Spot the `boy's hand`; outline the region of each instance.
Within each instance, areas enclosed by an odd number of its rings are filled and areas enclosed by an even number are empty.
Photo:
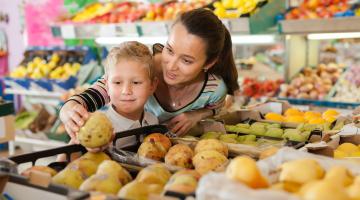
[[[68,101],[61,109],[59,115],[59,116],[65,127],[66,132],[68,133],[72,140],[77,140],[76,135],[80,129],[85,123],[88,118],[89,118],[89,114],[87,110],[80,104],[74,101]]]

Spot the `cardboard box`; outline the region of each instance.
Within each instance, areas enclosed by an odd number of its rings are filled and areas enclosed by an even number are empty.
[[[9,102],[4,102],[6,103],[0,103],[0,143],[9,142],[7,141],[14,140],[15,133],[14,122],[15,124],[14,110],[13,103]]]

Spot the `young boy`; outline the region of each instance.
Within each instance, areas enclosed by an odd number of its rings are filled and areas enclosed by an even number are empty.
[[[152,114],[144,111],[144,106],[149,96],[153,94],[157,86],[152,55],[147,46],[135,41],[125,42],[118,46],[111,49],[105,63],[105,77],[104,75],[105,84],[110,100],[106,113],[108,117],[112,122],[114,129],[114,133],[149,125],[158,124],[158,119]],[[131,145],[136,143],[135,136],[119,139],[116,145],[117,148]]]
[[[128,42],[125,42],[111,49],[107,57],[104,65],[105,69],[105,73],[104,78],[106,89],[110,99],[110,102],[106,110],[104,111],[112,123],[115,133],[123,131],[150,125],[158,124],[158,119],[151,113],[144,111],[144,106],[149,96],[153,94],[156,88],[158,79],[156,78],[152,55],[147,46],[135,41]],[[126,147],[135,144],[136,140],[136,136],[132,136],[120,139],[116,142],[116,148]],[[65,160],[65,155],[60,155],[57,160],[60,161]],[[97,88],[97,92],[107,92],[102,88]],[[71,140],[68,144],[73,144],[77,141]],[[91,151],[98,151],[101,149],[94,149]]]

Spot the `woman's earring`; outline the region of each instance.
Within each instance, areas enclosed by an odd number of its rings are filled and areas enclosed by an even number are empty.
[[[208,70],[207,68],[204,68],[204,69],[205,74]]]

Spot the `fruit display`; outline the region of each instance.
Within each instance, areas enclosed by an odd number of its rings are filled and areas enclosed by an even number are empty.
[[[334,158],[339,159],[343,158],[360,157],[360,146],[354,145],[356,144],[348,143],[344,143],[340,145],[334,150]]]
[[[158,133],[154,133],[147,136],[142,143],[138,149],[138,156],[152,159],[158,161],[165,161],[165,164],[182,168],[189,169],[195,169],[199,174],[203,175],[211,171],[221,170],[223,166],[227,163],[228,151],[228,147],[222,142],[216,139],[203,139],[199,141],[196,145],[194,149],[185,144],[177,144],[170,147],[171,143],[169,139],[164,135]]]
[[[157,21],[170,20],[174,20],[178,14],[184,12],[203,7],[206,5],[204,1],[200,1],[196,2],[172,2],[161,4],[152,4],[147,8],[145,16],[142,19],[142,21]]]
[[[146,4],[134,2],[123,2],[117,3],[113,2],[107,3],[101,3],[97,2],[90,5],[85,8],[81,11],[75,14],[72,18],[67,20],[76,23],[122,23],[140,21],[155,21],[174,20],[178,14],[184,12],[203,7],[207,4],[205,1],[185,2],[172,1],[170,2],[160,3]]]
[[[275,124],[259,122],[256,122],[252,124],[247,124],[241,123],[234,125],[226,125],[225,127],[227,132],[233,133],[237,133],[248,134],[249,136],[246,137],[242,136],[238,136],[234,139],[240,143],[244,141],[251,141],[250,139],[253,139],[254,136],[262,137],[263,136],[274,138],[283,139],[287,139],[292,141],[303,142],[308,140],[312,130],[310,128],[316,128],[314,127],[309,127],[302,125],[304,124],[299,125],[296,129],[292,128],[281,128],[280,124]],[[252,134],[252,138],[249,139],[250,136]]]
[[[257,7],[259,2],[262,2],[258,0],[220,0],[222,1],[217,1],[213,3],[213,7],[215,8],[214,13],[220,18],[238,18],[242,16],[242,15],[249,14],[255,11]]]
[[[339,117],[340,113],[334,109],[328,109],[322,113],[321,112],[313,111],[300,111],[299,109],[295,108],[290,108],[285,111],[283,115],[276,113],[270,112],[265,115],[265,119],[268,120],[280,122],[298,123],[317,124],[321,124],[332,123]],[[337,127],[340,128],[335,130],[338,130],[342,128],[343,127]]]
[[[279,166],[277,171],[278,175],[275,181],[273,180],[271,184],[262,174],[255,161],[248,157],[241,156],[233,159],[226,170],[226,176],[227,178],[248,186],[253,189],[266,189],[271,195],[270,191],[280,191],[294,195],[303,200],[319,200],[323,199],[338,200],[346,200],[357,199],[360,197],[359,188],[359,176],[355,176],[347,167],[333,165],[326,170],[314,159],[309,158],[297,159],[283,163]]]
[[[67,51],[69,52],[55,52],[47,51],[45,52],[37,52],[25,54],[25,58],[23,62],[13,71],[8,75],[12,78],[23,78],[40,79],[44,78],[55,79],[67,79],[71,76],[75,76],[80,69],[81,65],[80,63],[82,60],[83,54],[82,56],[77,52]]]
[[[92,23],[116,23],[129,22],[133,22],[139,20],[145,15],[146,11],[146,6],[144,5],[132,2],[124,2],[122,3],[111,3],[114,5],[104,14],[90,19],[86,21]]]
[[[281,85],[281,89],[279,97],[286,98],[312,99],[315,100],[323,100],[337,81],[344,69],[344,65],[340,64],[331,63],[327,65],[323,64],[319,64],[316,68],[312,68],[306,67],[298,74],[293,78],[289,84],[285,84]]]
[[[75,14],[75,16],[73,16],[71,20],[74,22],[84,22],[92,19],[98,16],[100,16],[108,12],[115,7],[114,3],[110,3],[112,2],[108,3],[94,3],[86,7],[81,11]]]
[[[297,7],[293,8],[285,14],[285,19],[287,20],[302,19],[309,19],[326,18],[339,17],[354,16],[354,12],[351,10],[347,0],[305,0]]]
[[[360,77],[356,74],[360,74],[360,66],[356,65],[353,66],[349,67],[349,69],[345,72],[344,76],[340,77],[337,84],[336,83],[335,88],[334,95],[329,98],[333,101],[340,102],[352,102],[357,103],[355,102],[360,102]]]
[[[256,98],[265,97],[271,97],[275,96],[280,87],[280,86],[283,82],[283,80],[279,80],[273,81],[275,80],[270,80],[260,81],[254,78],[244,78],[244,79],[241,85],[242,85],[241,89],[242,93],[243,96],[252,97],[258,99]]]

